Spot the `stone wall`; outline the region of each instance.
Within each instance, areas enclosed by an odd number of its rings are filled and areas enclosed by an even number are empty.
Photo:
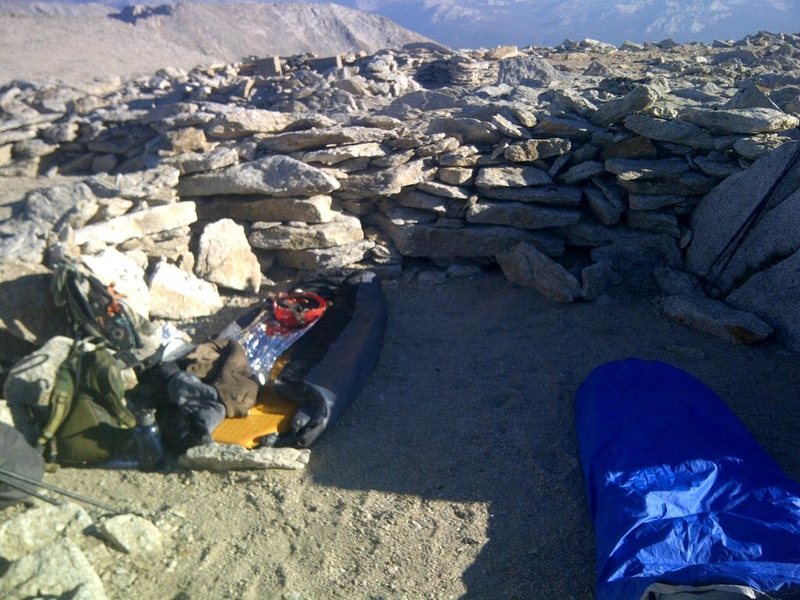
[[[515,48],[454,52],[432,45],[416,45],[402,51],[340,57],[321,73],[304,56],[282,60],[282,75],[260,76],[250,63],[183,72],[172,69],[111,89],[85,90],[14,82],[0,88],[0,175],[7,177],[54,173],[85,176],[80,183],[32,192],[0,226],[0,249],[4,262],[45,263],[54,250],[101,256],[120,251],[131,260],[131,279],[147,281],[143,295],[154,292],[154,281],[176,282],[175,268],[204,302],[179,314],[184,318],[218,309],[217,287],[254,292],[272,279],[340,267],[370,268],[396,276],[407,258],[425,258],[454,274],[471,265],[499,264],[511,281],[532,286],[557,301],[593,300],[614,282],[658,280],[672,295],[698,296],[695,275],[704,275],[728,236],[789,164],[800,111],[800,40],[794,36],[759,34],[735,43],[626,45],[619,49],[588,40],[551,49]],[[790,345],[800,349],[800,325],[786,306],[798,298],[796,275],[787,276],[800,246],[793,169],[758,236],[778,239],[724,280],[723,294],[734,306],[761,314]],[[712,310],[692,302],[692,316],[677,312],[685,322],[720,324]],[[167,302],[146,298],[146,305],[166,307],[150,315],[167,317],[176,304],[171,294]],[[730,192],[742,195],[737,210],[725,204]],[[722,325],[728,334],[740,325]]]

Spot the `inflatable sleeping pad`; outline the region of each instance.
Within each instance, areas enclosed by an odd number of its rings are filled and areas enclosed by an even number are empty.
[[[631,359],[602,365],[589,375],[577,393],[576,416],[581,463],[588,491],[589,508],[596,532],[597,600],[721,599],[758,598],[780,599],[800,598],[800,489],[764,451],[719,397],[691,375],[663,363]]]
[[[302,282],[303,291],[315,293],[328,302],[325,311],[308,330],[304,332],[278,360],[266,389],[262,389],[258,403],[245,419],[226,419],[214,433],[214,440],[252,447],[258,444],[260,438],[276,433],[280,434],[279,445],[308,447],[338,418],[345,407],[357,394],[377,361],[383,341],[387,318],[387,309],[379,278],[372,272],[365,271],[348,275],[330,276]],[[243,315],[221,333],[221,337],[228,337],[247,327],[260,311],[258,306]]]

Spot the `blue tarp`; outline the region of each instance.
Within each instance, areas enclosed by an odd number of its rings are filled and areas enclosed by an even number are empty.
[[[598,366],[587,378],[577,393],[576,416],[581,463],[588,490],[589,507],[596,531],[597,600],[638,600],[652,583],[698,586],[728,584],[747,586],[776,598],[800,598],[800,486],[786,476],[717,395],[690,374],[664,363],[630,359]]]

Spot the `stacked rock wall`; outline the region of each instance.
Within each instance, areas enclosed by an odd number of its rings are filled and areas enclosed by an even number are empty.
[[[564,43],[560,48],[453,52],[426,45],[368,56],[349,56],[321,73],[300,57],[284,61],[282,75],[256,76],[252,65],[228,65],[188,72],[165,70],[148,79],[93,92],[13,83],[0,88],[0,175],[9,176],[54,173],[87,175],[82,183],[30,193],[13,217],[0,224],[0,248],[5,259],[41,264],[55,242],[95,255],[110,247],[131,254],[152,281],[155,262],[174,264],[187,273],[230,289],[257,290],[257,263],[264,275],[344,267],[368,267],[398,273],[406,256],[432,259],[438,266],[498,263],[511,281],[535,287],[555,300],[594,299],[612,281],[649,278],[657,268],[684,269],[687,250],[707,226],[692,218],[696,206],[719,196],[720,183],[739,175],[747,182],[762,173],[751,164],[796,136],[800,106],[800,40],[794,36],[759,34],[736,43],[631,45],[618,49],[594,42]],[[196,260],[200,236],[223,236],[199,245],[219,249],[243,230],[253,253],[238,241],[229,261]],[[799,247],[797,232],[784,226],[781,256],[786,259]],[[747,276],[773,266],[774,253]],[[223,218],[235,222],[202,233]],[[700,261],[688,267],[703,276]],[[238,271],[225,263],[248,264]],[[773,318],[784,329],[794,326]]]

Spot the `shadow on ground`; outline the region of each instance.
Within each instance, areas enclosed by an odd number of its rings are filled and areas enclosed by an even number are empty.
[[[553,305],[530,290],[514,288],[499,277],[491,276],[441,285],[389,284],[389,325],[386,342],[375,373],[339,424],[319,442],[310,468],[315,484],[353,490],[375,490],[434,500],[489,503],[488,541],[462,576],[467,598],[571,598],[588,600],[593,597],[594,543],[577,456],[573,404],[576,391],[584,377],[600,363],[631,356],[663,360],[693,373],[723,397],[770,453],[795,478],[800,478],[800,456],[797,439],[800,423],[796,400],[800,384],[800,360],[774,346],[744,349],[690,330],[662,318],[648,301],[631,297],[621,290],[592,304]],[[414,582],[409,580],[407,592],[413,597]],[[456,553],[457,546],[438,551]],[[461,544],[477,544],[476,540],[464,539]]]

